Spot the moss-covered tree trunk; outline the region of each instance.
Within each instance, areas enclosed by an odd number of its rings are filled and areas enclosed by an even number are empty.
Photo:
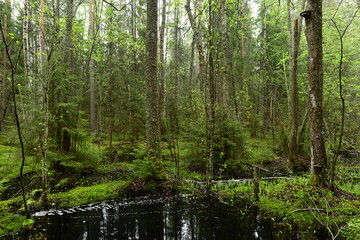
[[[327,158],[325,148],[325,139],[324,135],[325,133],[323,115],[323,60],[322,37],[322,0],[308,0],[307,10],[300,15],[305,18],[306,29],[305,30],[308,47],[307,71],[308,91],[308,104],[310,124],[311,157],[311,173],[313,178],[313,182],[317,185],[324,186],[328,185],[327,174]]]
[[[157,5],[158,7],[157,0],[147,0],[147,20],[146,43],[146,137],[147,151],[148,159],[154,163],[155,169],[156,167],[154,174],[158,176],[153,176],[155,179],[162,175],[162,165],[160,157],[160,127],[159,123],[158,100],[157,64]]]

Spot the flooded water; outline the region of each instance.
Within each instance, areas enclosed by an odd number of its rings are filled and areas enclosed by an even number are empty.
[[[39,212],[35,214],[38,223],[42,223],[41,229],[47,229],[41,234],[48,239],[62,239],[66,240],[75,239],[108,239],[147,240],[154,239],[158,240],[217,239],[221,240],[242,239],[274,239],[272,225],[270,221],[262,221],[260,216],[255,209],[244,212],[222,203],[215,199],[187,199],[153,200],[145,199],[102,202],[88,205],[76,208],[45,212]]]

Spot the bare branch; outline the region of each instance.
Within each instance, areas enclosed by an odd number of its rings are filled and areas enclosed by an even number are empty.
[[[326,212],[326,211],[325,209],[317,208],[305,208],[303,209],[298,209],[291,212],[292,213],[302,212],[309,211],[314,212],[312,211],[322,212]]]
[[[114,4],[109,2],[105,0],[102,1],[108,4],[113,7],[116,11],[121,11],[127,6],[132,3],[131,2],[131,1],[123,6],[121,9],[118,9]]]
[[[342,105],[341,112],[341,127],[338,144],[336,151],[331,164],[330,181],[330,182],[333,188],[334,187],[335,171],[337,160],[342,144],[344,132],[345,118],[345,98],[343,90],[342,72],[343,68],[343,56],[344,52],[343,49],[344,47],[343,38],[345,35],[347,30],[352,23],[359,10],[359,8],[358,7],[350,20],[350,21],[342,32],[341,31],[338,25],[334,19],[334,18],[337,13],[342,2],[343,1],[341,1],[338,6],[338,7],[331,20],[335,27],[339,36],[340,48],[340,55],[338,71],[339,89],[339,96],[341,100]]]

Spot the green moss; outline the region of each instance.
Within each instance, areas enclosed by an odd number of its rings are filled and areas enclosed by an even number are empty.
[[[101,201],[118,197],[124,186],[129,183],[125,181],[114,181],[86,187],[77,187],[67,192],[63,192],[49,195],[49,200],[57,205],[57,206],[62,208],[67,207],[76,206],[93,202]],[[17,232],[21,229],[31,227],[33,223],[33,220],[26,219],[26,217],[22,215],[13,213],[11,209],[20,213],[22,208],[21,197],[17,197],[10,200],[0,201],[0,237],[6,234]],[[27,201],[28,205],[33,208],[41,208],[39,201],[29,198]]]
[[[7,181],[19,175],[20,166],[22,161],[21,158],[20,150],[18,148],[9,146],[1,145],[0,146],[0,179],[2,179],[2,181]],[[24,174],[33,171],[40,169],[40,165],[38,160],[37,162],[34,157],[30,156],[27,156],[26,159],[24,170],[23,169]]]
[[[29,226],[29,221],[25,216],[17,214],[15,214],[9,211],[12,207],[19,199],[19,198],[3,201],[0,202],[0,237],[6,234],[13,233],[20,230],[24,225]]]
[[[271,216],[279,222],[283,223],[296,224],[298,233],[311,234],[319,228],[325,228],[334,232],[339,231],[336,226],[340,226],[345,223],[350,223],[352,219],[360,217],[359,209],[360,207],[360,200],[350,200],[336,196],[329,190],[316,187],[309,181],[310,177],[305,176],[292,179],[283,179],[272,181],[260,181],[260,192],[259,201],[254,202],[262,211]],[[219,196],[227,200],[231,203],[236,203],[238,198],[248,197],[252,198],[253,194],[253,186],[252,182],[242,182],[235,184],[217,184],[213,187],[213,191],[217,192]],[[349,231],[358,231],[358,226],[356,222]]]
[[[92,202],[101,201],[118,197],[121,190],[129,182],[125,181],[114,181],[112,182],[104,183],[97,185],[86,187],[78,187],[71,190],[67,192],[63,192],[55,194],[51,194],[49,197],[50,201],[55,202],[61,207],[65,207],[76,206]]]

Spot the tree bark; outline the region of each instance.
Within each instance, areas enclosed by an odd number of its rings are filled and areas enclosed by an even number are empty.
[[[226,109],[228,114],[230,109],[226,107],[230,104],[229,97],[229,64],[230,60],[228,48],[228,38],[227,34],[228,30],[227,23],[227,5],[226,0],[221,0],[220,3],[220,8],[221,14],[220,12],[221,20],[221,29],[222,53],[223,51],[221,69],[222,70],[221,75],[221,98],[219,101],[222,106]]]
[[[108,53],[109,72],[109,86],[108,90],[109,102],[109,115],[110,121],[109,140],[109,148],[110,152],[112,152],[113,144],[113,140],[114,120],[114,116],[113,97],[113,88],[114,82],[113,63],[113,43],[111,40],[108,44],[108,48],[109,54]]]
[[[162,10],[160,32],[159,54],[159,83],[159,117],[160,125],[161,125],[162,117],[164,110],[165,81],[165,42],[165,34],[166,14],[166,0],[162,0]],[[161,126],[160,127],[160,136],[162,132],[161,130]]]
[[[291,130],[289,140],[289,158],[291,163],[294,164],[298,157],[298,146],[297,142],[298,130],[298,103],[297,80],[298,60],[300,40],[301,22],[299,26],[299,21],[297,18],[294,22],[293,32],[293,39],[291,67],[290,84],[290,100],[291,122]]]
[[[65,64],[68,68],[68,75],[72,75],[74,72],[74,68],[75,64],[74,59],[74,53],[72,35],[72,30],[74,14],[74,0],[66,0],[66,18],[65,41],[65,56],[64,60]],[[63,121],[60,121],[58,128],[61,148],[66,152],[71,152],[71,136],[70,131],[66,128],[70,128],[70,114],[67,106],[61,108],[59,115],[63,117]],[[65,83],[66,87],[64,93],[60,93],[60,99],[66,104],[69,100],[70,83]],[[68,81],[71,82],[73,81]]]
[[[150,161],[154,161],[156,167],[158,172],[162,171],[162,166],[160,158],[160,130],[158,110],[158,93],[157,70],[157,0],[147,0],[147,19],[146,42],[146,132],[147,154]]]
[[[28,82],[29,70],[29,28],[29,0],[25,0],[24,3],[24,8],[23,27],[23,41],[24,61],[24,70],[25,84],[29,83]]]
[[[241,34],[241,64],[240,83],[240,90],[244,90],[245,86],[244,87],[245,75],[245,59],[246,55],[245,36],[245,25],[244,20],[241,21],[241,26],[240,26],[242,31]],[[242,0],[241,10],[240,17],[243,19],[245,18],[245,11],[247,4],[247,0]],[[237,101],[236,104],[237,106]]]
[[[200,89],[204,89],[205,62],[203,47],[203,43],[202,35],[198,26],[197,22],[196,22],[191,10],[190,5],[190,0],[187,0],[187,2],[185,6],[185,8],[187,12],[191,27],[193,31],[195,44],[197,49],[199,62],[199,71],[198,80],[200,88]],[[200,22],[199,25],[201,25]]]
[[[1,72],[2,79],[2,83],[1,98],[0,127],[0,133],[4,130],[5,126],[5,120],[8,102],[8,94],[6,89],[7,85],[7,61],[6,48],[5,45],[3,50],[2,67],[2,74]],[[4,36],[5,40],[7,40],[8,30],[8,15],[6,12],[3,17],[4,17],[3,24],[3,28]],[[6,1],[4,5],[6,5],[4,7],[5,9],[9,9],[10,3],[10,1]]]
[[[323,56],[322,43],[322,0],[308,0],[307,10],[300,15],[305,18],[306,29],[305,30],[308,47],[307,73],[308,89],[308,104],[310,124],[311,159],[311,172],[314,184],[321,186],[328,186],[327,173],[327,158],[325,148],[325,139],[324,135],[325,133],[323,115],[323,64],[322,60]]]
[[[93,56],[92,58],[92,53],[89,54],[91,54],[90,58],[89,67],[89,91],[90,97],[90,125],[91,133],[95,135],[96,129],[96,119],[95,98],[95,87],[94,70],[95,62]],[[89,0],[89,40],[90,38],[94,45],[95,44],[94,33],[94,17],[95,13],[94,8],[94,0]]]
[[[207,193],[211,190],[213,175],[213,168],[215,156],[215,113],[216,95],[216,91],[214,59],[214,44],[213,40],[214,36],[213,21],[213,4],[212,0],[209,0],[209,23],[208,27],[209,35],[210,36],[208,42],[210,48],[209,53],[209,96],[210,100],[209,109],[209,113],[207,121],[209,122],[209,155],[207,161],[206,171],[207,183]]]
[[[49,130],[49,101],[48,103],[49,95],[49,84],[50,78],[48,74],[49,70],[47,65],[45,64],[46,58],[45,47],[45,4],[44,0],[40,0],[40,30],[39,34],[40,42],[40,65],[41,75],[44,81],[44,86],[43,88],[44,96],[43,100],[44,124],[43,134],[41,142],[43,160],[42,158],[42,190],[43,188],[42,198],[44,203],[47,203],[47,192],[48,180],[47,157],[47,150]]]

